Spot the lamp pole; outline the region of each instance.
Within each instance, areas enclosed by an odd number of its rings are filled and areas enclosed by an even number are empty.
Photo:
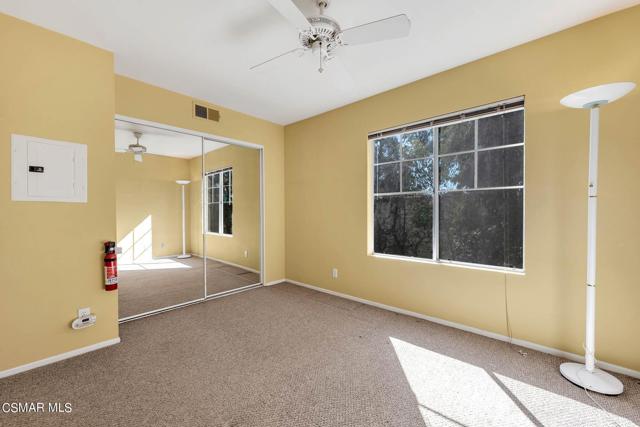
[[[602,85],[585,89],[567,96],[561,100],[562,105],[572,108],[590,109],[589,161],[588,188],[587,252],[586,297],[585,346],[585,364],[573,363],[569,362],[561,364],[560,369],[561,373],[566,379],[583,388],[607,395],[617,395],[623,393],[623,385],[618,379],[595,366],[595,319],[596,297],[596,243],[597,221],[598,169],[599,129],[600,107],[621,98],[635,88],[635,83],[626,82]]]
[[[182,254],[176,258],[182,259],[189,258],[192,256],[186,253],[186,228],[185,205],[185,187],[192,181],[188,180],[178,180],[175,182],[181,186],[181,191],[182,213]]]

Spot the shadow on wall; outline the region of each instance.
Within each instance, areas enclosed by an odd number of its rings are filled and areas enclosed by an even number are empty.
[[[152,215],[149,215],[129,232],[118,242],[118,246],[122,249],[122,253],[118,255],[119,270],[124,271],[156,270],[165,269],[190,269],[192,266],[167,258],[154,258],[152,249],[153,237],[153,228]]]
[[[150,214],[145,218],[123,237],[117,244],[123,250],[118,256],[118,262],[122,264],[129,264],[150,262],[153,260],[152,247],[152,217]]]

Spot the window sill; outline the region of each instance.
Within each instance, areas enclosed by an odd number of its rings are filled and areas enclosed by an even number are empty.
[[[209,232],[206,232],[205,234],[210,236],[223,237],[229,238],[233,238],[233,234],[225,234]]]
[[[376,258],[424,264],[439,265],[468,269],[484,271],[517,275],[524,276],[525,274],[525,269],[520,269],[503,267],[483,265],[452,261],[436,260],[394,255],[374,253],[370,253],[369,256]]]

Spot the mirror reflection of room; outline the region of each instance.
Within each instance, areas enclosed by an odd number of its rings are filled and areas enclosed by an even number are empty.
[[[194,232],[192,236],[192,252],[199,255],[206,254],[206,287],[208,296],[260,283],[260,152],[256,149],[204,140],[204,174],[201,174],[202,163],[192,160],[192,178],[194,182],[191,188],[192,214],[191,223],[199,223],[203,217],[204,241],[197,240],[198,234]],[[202,199],[198,197],[197,191],[201,184],[204,191]],[[203,175],[204,183],[197,182]],[[197,203],[201,200],[205,202],[203,206]]]
[[[195,187],[191,181],[192,163],[201,161],[202,139],[198,137],[116,120],[116,212],[119,280],[119,318],[123,319],[160,309],[200,299],[204,297],[204,281],[203,262],[201,258],[191,256],[192,239],[191,226],[191,202]]]

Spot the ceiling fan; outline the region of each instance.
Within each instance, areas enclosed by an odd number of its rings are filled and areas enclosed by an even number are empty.
[[[339,47],[377,42],[385,40],[405,37],[409,34],[411,23],[409,19],[405,14],[401,14],[349,28],[343,30],[336,20],[324,14],[325,10],[330,5],[330,0],[314,0],[319,10],[319,14],[314,16],[306,17],[292,0],[268,0],[273,7],[295,27],[299,30],[298,42],[302,46],[286,52],[250,67],[252,70],[290,54],[296,53],[303,54],[308,51],[318,55],[319,61],[318,71],[322,73],[325,69],[325,64],[335,58],[335,52]]]
[[[142,155],[147,152],[147,148],[139,143],[139,141],[142,136],[142,132],[133,132],[133,134],[136,139],[136,143],[129,145],[126,151],[134,153],[134,160],[139,162],[143,161]]]

